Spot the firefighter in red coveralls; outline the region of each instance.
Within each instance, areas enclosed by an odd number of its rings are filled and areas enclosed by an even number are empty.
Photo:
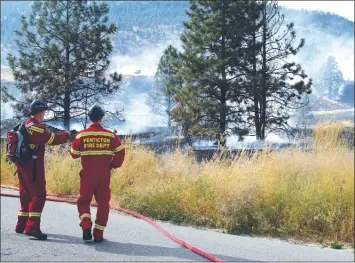
[[[32,159],[22,165],[17,165],[17,172],[19,180],[19,188],[21,208],[18,214],[18,219],[15,231],[18,233],[23,233],[41,240],[47,239],[47,235],[41,232],[40,227],[40,219],[46,198],[46,189],[44,161],[45,145],[57,145],[67,142],[70,134],[69,132],[64,132],[57,134],[51,132],[40,122],[44,120],[45,112],[48,108],[46,104],[40,100],[36,100],[31,103],[30,108],[31,117],[25,122],[29,135],[29,146],[37,152],[37,159]]]
[[[125,149],[121,143],[117,135],[103,127],[101,123],[104,116],[104,112],[102,108],[95,105],[90,109],[88,113],[91,123],[90,127],[79,132],[72,143],[72,147],[70,153],[73,159],[81,157],[82,170],[80,172],[80,195],[77,201],[77,205],[80,219],[80,225],[83,231],[83,237],[84,241],[92,239],[91,229],[92,225],[90,209],[90,203],[94,194],[98,207],[93,231],[94,241],[99,242],[103,241],[103,231],[107,224],[109,212],[109,203],[111,195],[110,184],[110,171],[121,166],[124,160],[125,153]]]

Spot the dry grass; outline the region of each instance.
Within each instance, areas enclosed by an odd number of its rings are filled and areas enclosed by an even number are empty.
[[[1,184],[6,184],[11,185],[18,186],[18,181],[17,176],[14,175],[15,171],[15,167],[6,160],[5,153],[5,149],[4,145],[1,145]]]
[[[338,123],[332,123],[328,125],[322,125],[315,128],[313,150],[307,152],[299,150],[287,150],[276,152],[263,151],[252,156],[242,156],[232,162],[218,158],[204,163],[197,163],[191,155],[178,149],[173,154],[157,155],[146,149],[132,145],[129,140],[126,141],[127,151],[126,159],[122,168],[114,171],[111,176],[112,202],[154,218],[189,224],[220,228],[234,234],[250,233],[254,234],[296,238],[321,242],[336,241],[354,243],[354,169],[353,150],[348,150],[338,138],[342,125]],[[46,172],[48,191],[70,194],[78,192],[80,161],[71,160],[67,153],[56,150],[48,155]],[[2,158],[1,175],[2,183],[14,183],[11,167]]]

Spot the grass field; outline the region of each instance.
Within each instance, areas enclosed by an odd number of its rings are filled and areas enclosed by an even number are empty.
[[[272,152],[265,150],[252,156],[242,155],[234,160],[222,159],[217,157],[207,162],[196,162],[192,154],[178,149],[174,153],[159,155],[142,147],[132,145],[129,139],[125,142],[127,149],[126,159],[122,168],[113,171],[111,176],[112,202],[156,219],[169,220],[177,223],[218,228],[233,234],[254,234],[259,235],[296,238],[301,240],[314,241],[330,245],[334,241],[354,244],[354,150],[349,150],[338,136],[343,127],[339,122],[317,126],[314,130],[313,150],[305,151],[290,149]],[[69,145],[64,151],[56,147],[46,156],[46,169],[47,191],[68,194],[78,193],[80,161],[71,159],[68,154]],[[1,178],[3,184],[17,185],[17,178],[13,176],[13,165],[6,163],[2,149],[1,166]]]

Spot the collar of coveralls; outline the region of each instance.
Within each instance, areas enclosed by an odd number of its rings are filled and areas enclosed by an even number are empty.
[[[92,122],[90,126],[90,128],[94,127],[95,128],[102,128],[102,125],[98,122]]]
[[[39,124],[40,123],[35,117],[31,116],[28,121],[28,123]]]

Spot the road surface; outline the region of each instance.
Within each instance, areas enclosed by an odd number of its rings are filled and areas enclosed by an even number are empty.
[[[30,240],[31,238],[22,234],[14,233],[14,227],[19,205],[19,199],[1,196],[1,261],[207,261],[206,259],[182,247],[169,239],[147,222],[115,211],[111,211],[108,224],[104,236],[108,240],[102,243],[84,242],[82,238],[76,206],[64,203],[59,203],[47,201],[42,216],[42,231],[49,236],[47,241]],[[192,227],[176,226],[169,223],[159,222],[160,225],[179,238],[215,256],[230,261],[354,261],[354,250],[335,250],[314,245],[298,245],[275,239],[238,236],[225,234],[212,230],[197,229]],[[92,214],[95,219],[96,208],[92,208]],[[2,193],[9,191],[2,189]]]

